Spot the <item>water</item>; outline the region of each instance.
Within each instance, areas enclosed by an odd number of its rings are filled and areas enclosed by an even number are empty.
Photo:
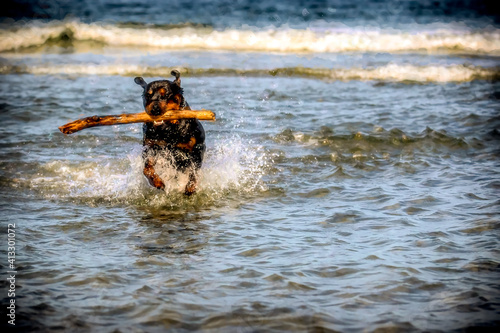
[[[500,167],[500,88],[499,81],[500,32],[496,13],[488,2],[343,2],[316,2],[202,1],[188,5],[173,1],[169,11],[152,1],[53,2],[24,6],[12,4],[5,12],[0,34],[0,186],[3,243],[7,241],[7,224],[16,224],[16,327],[19,331],[92,332],[224,332],[297,331],[384,332],[492,330],[500,325],[499,173]],[[217,122],[203,122],[207,135],[207,151],[197,195],[183,196],[183,177],[166,168],[160,172],[167,185],[164,193],[150,187],[142,174],[141,124],[94,128],[65,136],[56,127],[84,116],[139,112],[142,108],[139,88],[132,77],[169,78],[171,68],[180,69],[186,98],[192,107],[215,110]],[[6,321],[8,255],[6,246],[1,247],[2,287],[2,328],[13,328]]]

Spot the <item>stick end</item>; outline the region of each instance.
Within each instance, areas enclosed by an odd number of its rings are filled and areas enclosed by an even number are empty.
[[[215,112],[211,111],[210,110],[211,114],[211,117],[210,121],[215,121],[216,120],[216,116]]]
[[[61,126],[57,128],[64,134],[72,134],[73,132],[72,130],[65,126]]]

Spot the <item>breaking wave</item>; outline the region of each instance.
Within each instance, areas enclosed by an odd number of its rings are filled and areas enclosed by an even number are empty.
[[[389,29],[385,30],[373,28],[369,29],[364,28],[306,29],[278,28],[256,29],[249,27],[239,29],[233,28],[218,30],[211,27],[194,25],[174,25],[152,26],[137,24],[128,24],[83,23],[76,21],[53,21],[45,23],[33,21],[25,24],[18,24],[0,29],[0,52],[21,50],[28,51],[33,48],[50,45],[69,46],[78,42],[90,42],[102,46],[156,48],[172,50],[183,50],[187,49],[208,50],[255,51],[288,53],[307,52],[323,53],[328,52],[379,52],[390,53],[413,52],[439,52],[500,55],[500,30],[493,28],[478,30],[473,30],[466,28],[456,28],[452,26],[439,29],[430,29],[423,26],[420,30],[412,31]]]
[[[349,81],[378,81],[401,82],[416,82],[420,83],[433,82],[467,82],[477,80],[488,80],[495,81],[500,78],[500,67],[484,67],[469,65],[436,65],[420,66],[405,64],[389,64],[384,66],[365,68],[318,68],[296,67],[277,68],[272,70],[264,69],[251,69],[247,70],[227,68],[212,68],[208,69],[198,68],[183,68],[175,67],[185,76],[250,76],[261,77],[272,76],[297,77],[328,80]],[[0,66],[0,74],[24,74],[47,75],[97,75],[144,76],[160,76],[169,77],[172,68],[160,66],[156,67],[133,64],[110,64],[106,65],[82,64],[51,64],[29,65],[15,65],[5,64]]]

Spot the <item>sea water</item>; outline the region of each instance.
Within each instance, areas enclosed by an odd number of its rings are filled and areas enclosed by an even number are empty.
[[[16,303],[16,328],[26,331],[153,332],[370,331],[458,331],[499,325],[500,297],[499,199],[500,179],[500,87],[499,83],[500,27],[489,3],[464,2],[460,8],[452,1],[435,2],[361,1],[292,1],[272,3],[257,1],[216,1],[172,2],[168,8],[155,1],[52,2],[46,6],[14,7],[6,12],[0,31],[0,193],[2,245],[9,242],[8,225],[15,225],[15,264],[10,267],[7,245],[0,248],[2,273],[2,327],[13,328],[4,314],[12,298]],[[133,76],[142,76],[148,81],[169,77],[173,68],[180,70],[185,96],[193,109],[212,109],[217,115],[216,122],[205,122],[207,150],[196,195],[187,197],[182,194],[187,177],[163,166],[159,171],[167,186],[164,192],[150,187],[142,173],[142,126],[137,124],[92,128],[70,135],[59,133],[58,126],[85,116],[141,112],[141,88],[133,83]],[[10,271],[15,271],[15,298],[8,295]]]

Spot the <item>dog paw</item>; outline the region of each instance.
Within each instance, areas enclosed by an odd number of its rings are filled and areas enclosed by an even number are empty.
[[[158,189],[160,190],[164,190],[165,188],[165,184],[160,179],[156,179],[154,180],[152,185]]]
[[[190,181],[186,186],[184,194],[187,196],[191,196],[191,195],[195,194],[196,190],[196,183]]]

